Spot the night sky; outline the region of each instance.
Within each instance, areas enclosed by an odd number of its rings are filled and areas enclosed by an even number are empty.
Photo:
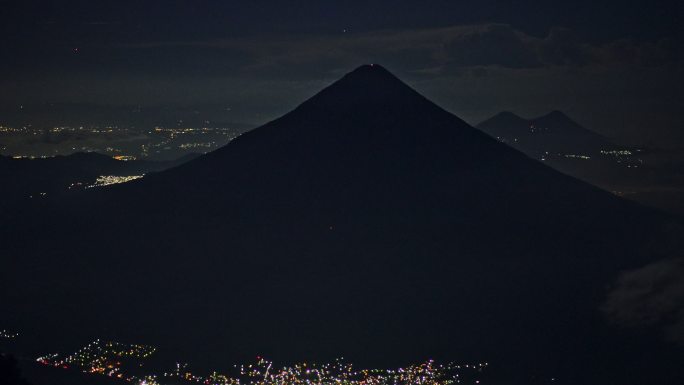
[[[576,1],[560,3],[549,1],[374,1],[78,1],[3,1],[1,16],[0,85],[0,111],[13,112],[25,106],[30,121],[32,105],[88,105],[186,108],[224,111],[220,119],[255,126],[281,115],[341,75],[364,63],[381,63],[430,98],[473,125],[504,109],[530,118],[556,109],[565,111],[583,125],[621,141],[664,146],[684,146],[684,97],[680,89],[684,81],[682,10],[681,1]]]

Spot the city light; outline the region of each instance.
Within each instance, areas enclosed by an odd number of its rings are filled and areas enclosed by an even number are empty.
[[[464,364],[439,364],[432,360],[395,369],[358,369],[341,358],[337,359],[330,363],[319,364],[312,362],[303,362],[290,366],[280,366],[262,357],[257,357],[254,363],[232,366],[232,374],[222,374],[215,371],[208,375],[201,375],[193,373],[187,364],[176,363],[173,370],[159,374],[154,373],[132,374],[131,369],[139,371],[143,366],[142,362],[156,352],[156,348],[148,345],[126,344],[115,342],[103,342],[98,339],[85,346],[74,353],[63,358],[58,354],[44,355],[36,360],[41,364],[63,369],[76,369],[85,373],[101,375],[140,385],[153,385],[183,382],[211,385],[396,385],[447,385],[465,383],[464,379],[468,378],[468,383],[479,383],[483,371],[488,367],[488,363]]]
[[[107,176],[101,176],[97,177],[95,183],[86,187],[86,188],[101,187],[116,184],[126,183],[134,180],[143,178],[144,175],[120,176],[109,175]]]

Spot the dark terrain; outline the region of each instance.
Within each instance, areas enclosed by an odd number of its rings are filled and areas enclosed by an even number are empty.
[[[328,360],[341,356],[362,365],[393,367],[430,358],[459,361],[488,360],[495,375],[491,383],[549,383],[578,384],[672,384],[684,381],[680,368],[682,348],[660,341],[657,330],[628,331],[611,326],[598,309],[619,273],[681,252],[682,227],[678,220],[623,199],[554,170],[493,139],[422,97],[379,65],[360,67],[284,116],[235,139],[225,147],[167,171],[151,174],[141,180],[15,208],[6,217],[11,226],[0,241],[0,255],[12,268],[0,272],[4,323],[35,331],[34,341],[57,345],[99,337],[137,341],[175,349],[181,355],[199,357],[211,369],[260,354],[279,361]]]

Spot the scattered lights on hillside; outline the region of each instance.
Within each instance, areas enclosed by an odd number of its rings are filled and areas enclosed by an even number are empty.
[[[117,155],[112,157],[113,159],[121,161],[132,161],[136,160],[136,158],[135,156],[127,155]]]
[[[591,157],[586,155],[567,154],[566,154],[563,156],[566,158],[582,159],[587,160],[591,159]]]
[[[210,148],[215,146],[216,144],[215,140],[210,142],[189,143],[185,143],[178,146],[178,148],[183,149],[207,148]]]
[[[633,152],[629,150],[601,150],[600,153],[606,155],[611,155],[618,156],[622,155],[624,156],[633,155]]]
[[[65,369],[72,367],[79,369],[84,372],[104,375],[129,381],[135,380],[135,377],[130,377],[122,371],[122,360],[141,360],[147,358],[157,350],[154,347],[145,345],[125,344],[114,342],[102,342],[98,339],[82,348],[76,352],[64,358],[60,358],[59,354],[53,354],[47,355],[37,358],[37,362],[47,365]]]
[[[116,176],[111,175],[107,176],[100,176],[96,179],[95,183],[86,187],[86,188],[101,187],[116,184],[124,183],[139,179],[144,177],[144,175],[120,176]]]

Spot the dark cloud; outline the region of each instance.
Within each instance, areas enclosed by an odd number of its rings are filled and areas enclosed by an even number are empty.
[[[666,338],[684,344],[684,258],[664,260],[621,274],[614,289],[610,291],[606,301],[601,309],[607,319],[616,324],[625,327],[634,327],[653,326],[663,328]]]
[[[669,40],[641,41],[623,39],[600,44],[583,41],[568,28],[552,28],[545,37],[535,37],[516,29],[508,24],[485,24],[426,29],[378,31],[353,34],[344,33],[310,36],[291,36],[264,38],[239,38],[196,42],[152,43],[130,47],[144,53],[147,49],[159,57],[167,58],[165,51],[183,49],[194,53],[193,57],[208,58],[213,62],[223,63],[227,68],[244,73],[273,76],[292,75],[302,71],[308,77],[317,74],[324,77],[365,62],[380,62],[394,68],[418,73],[443,75],[471,67],[497,67],[515,69],[531,69],[545,67],[630,66],[650,66],[680,64],[677,44]]]

